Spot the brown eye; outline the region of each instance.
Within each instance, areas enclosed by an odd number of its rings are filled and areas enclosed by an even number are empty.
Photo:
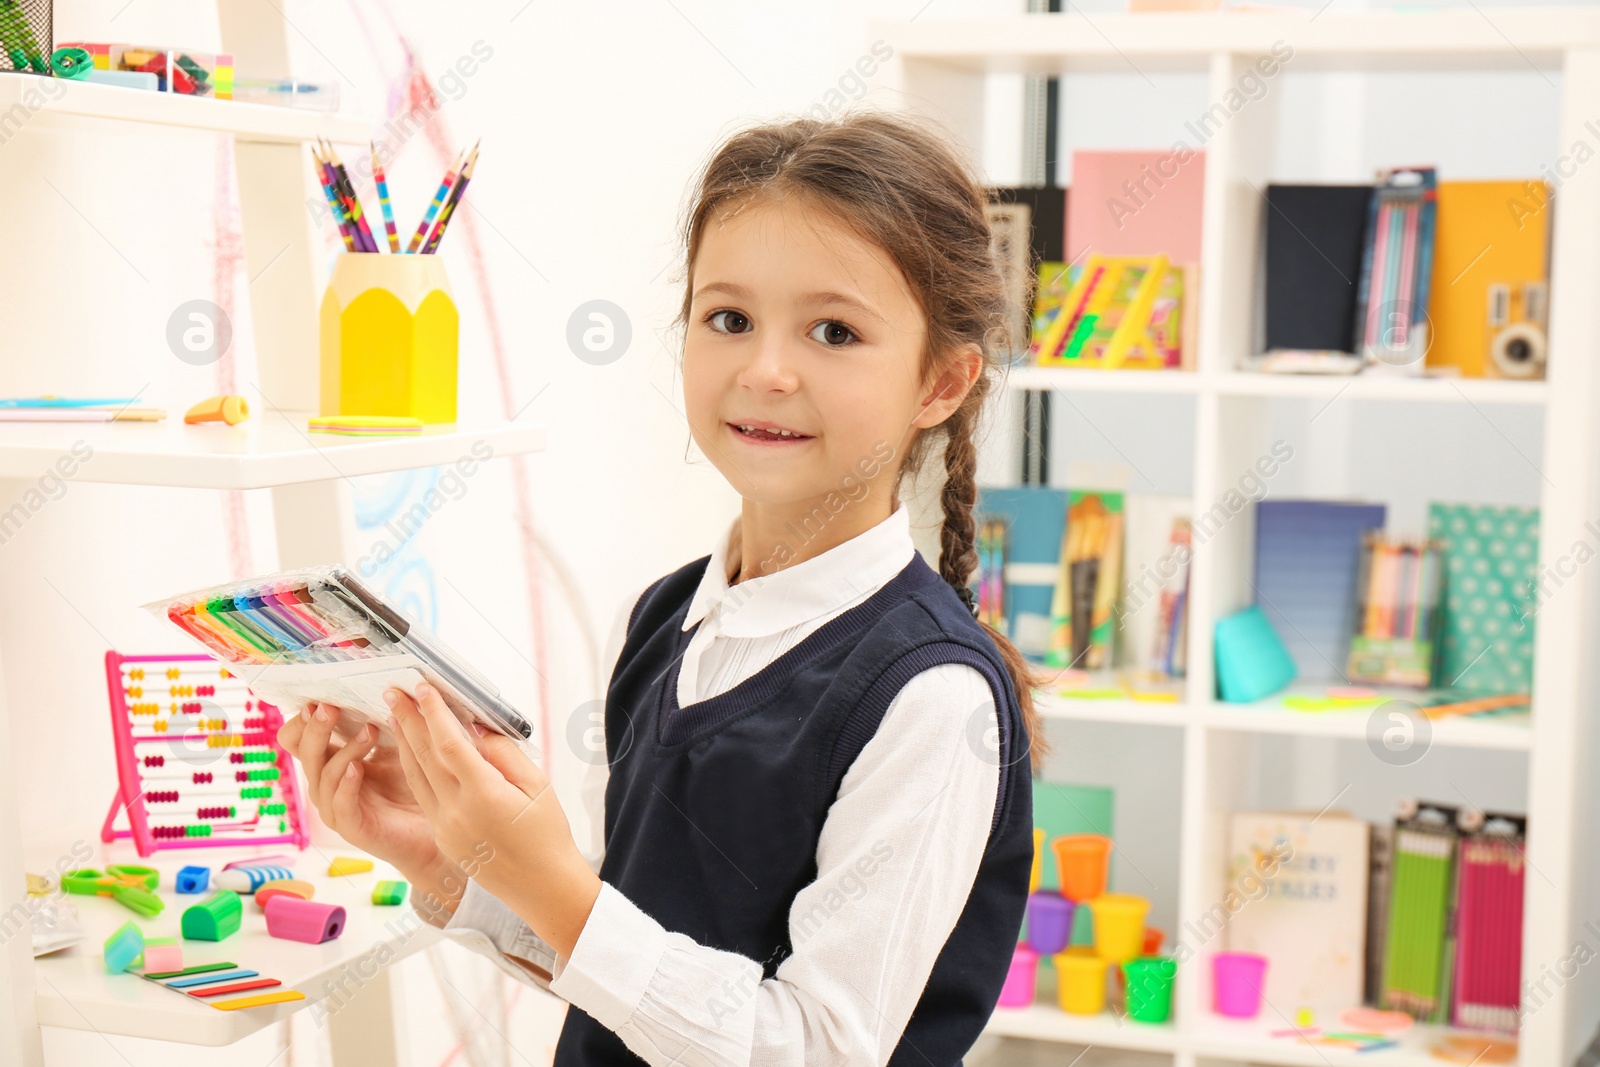
[[[833,347],[844,347],[859,340],[847,324],[833,320],[820,323],[813,329],[811,336],[823,344]]]
[[[719,332],[735,334],[747,332],[750,327],[749,319],[741,313],[733,310],[721,310],[713,313],[708,319]],[[721,325],[717,324],[721,319]]]

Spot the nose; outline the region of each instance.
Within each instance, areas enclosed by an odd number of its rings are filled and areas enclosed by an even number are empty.
[[[777,331],[768,331],[749,347],[747,360],[738,375],[738,385],[757,392],[792,392],[799,383],[790,340]]]

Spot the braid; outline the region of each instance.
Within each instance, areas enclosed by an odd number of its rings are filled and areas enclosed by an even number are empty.
[[[970,611],[976,616],[977,605],[968,580],[978,564],[973,513],[976,500],[976,454],[972,438],[970,413],[977,410],[970,399],[945,422],[947,433],[944,456],[946,476],[941,495],[943,515],[939,569],[941,576],[954,587]]]

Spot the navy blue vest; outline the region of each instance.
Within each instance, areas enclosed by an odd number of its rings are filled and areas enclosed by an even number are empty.
[[[816,853],[821,828],[846,771],[875,733],[891,701],[914,675],[939,664],[968,663],[987,679],[995,697],[1001,736],[997,745],[977,707],[966,735],[975,757],[1000,763],[1000,786],[990,834],[970,896],[934,968],[889,1064],[956,1067],[976,1040],[996,1004],[1021,927],[1033,854],[1029,746],[1012,683],[994,645],[950,586],[916,554],[910,563],[879,591],[818,629],[760,672],[724,693],[682,709],[676,700],[678,664],[693,632],[681,627],[710,556],[696,560],[652,585],[636,604],[606,698],[605,731],[610,773],[605,796],[605,856],[599,875],[668,930],[760,962],[767,979],[792,952],[788,926],[793,898],[817,878]],[[575,1006],[570,1008],[555,1051],[555,1067],[605,1067],[643,1063],[618,1037]]]

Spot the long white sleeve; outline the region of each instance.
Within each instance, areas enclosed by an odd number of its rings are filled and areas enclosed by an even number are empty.
[[[824,823],[817,848],[818,879],[796,896],[788,919],[792,953],[765,982],[758,961],[702,945],[664,928],[606,883],[569,959],[556,958],[548,988],[614,1031],[631,1050],[652,1064],[715,1067],[885,1063],[893,1051],[972,889],[997,801],[998,767],[972,740],[995,728],[994,702],[987,683],[973,668],[952,663],[916,674],[891,704],[878,731],[848,771]]]

